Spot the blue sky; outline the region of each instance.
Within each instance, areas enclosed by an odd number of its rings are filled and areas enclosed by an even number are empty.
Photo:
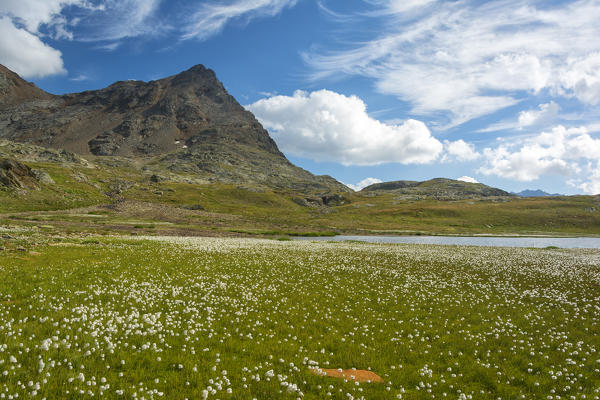
[[[600,192],[600,0],[559,1],[315,0],[3,0],[0,4],[0,62],[47,91],[57,94],[101,88],[121,79],[150,80],[172,75],[199,63],[213,69],[230,93],[257,116],[291,161],[317,174],[328,174],[356,188],[372,182],[403,179],[422,180],[438,177],[473,180],[512,191],[533,188],[568,194]]]

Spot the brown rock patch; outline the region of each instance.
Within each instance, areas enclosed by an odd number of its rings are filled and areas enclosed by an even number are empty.
[[[384,381],[380,376],[375,373],[371,371],[364,370],[344,369],[326,369],[318,368],[316,369],[310,369],[314,374],[322,376],[326,376],[334,378],[340,378],[345,379],[349,381],[368,382],[376,382],[380,383]]]

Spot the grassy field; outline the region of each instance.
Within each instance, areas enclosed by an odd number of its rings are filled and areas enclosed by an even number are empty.
[[[45,172],[55,183],[40,183],[38,190],[31,188],[24,190],[0,188],[0,224],[49,227],[62,232],[127,233],[193,235],[227,235],[231,234],[273,236],[326,235],[334,233],[371,234],[498,234],[600,235],[600,196],[578,196],[543,198],[485,198],[454,200],[411,199],[390,193],[344,193],[344,204],[313,206],[301,205],[303,197],[319,198],[314,194],[301,194],[297,192],[250,186],[200,182],[194,176],[174,175],[168,181],[152,182],[148,171],[144,171],[133,161],[97,158],[93,167],[85,164],[65,164],[49,162],[28,162],[29,167]]]
[[[228,185],[163,184],[152,186],[135,186],[118,194],[118,198],[105,195],[110,188],[98,183],[99,188],[68,180],[60,187],[55,186],[39,191],[31,190],[27,193],[0,191],[0,224],[39,226],[51,226],[60,231],[129,232],[135,231],[150,234],[180,234],[183,229],[186,235],[201,234],[221,235],[229,233],[240,233],[246,235],[283,235],[347,233],[362,234],[499,234],[600,235],[600,199],[591,196],[522,199],[518,198],[445,201],[426,200],[414,201],[402,201],[389,194],[372,197],[355,194],[346,194],[347,204],[337,206],[312,208],[296,204],[293,200],[298,194],[265,190],[260,192]]]
[[[295,398],[376,399],[398,398],[407,399],[599,399],[600,392],[600,250],[482,248],[406,245],[384,245],[215,238],[150,238],[134,240],[91,237],[83,239],[34,234],[25,230],[11,233],[0,253],[0,398],[24,398],[253,399]],[[311,368],[368,369],[382,376],[384,383],[358,383],[312,374]]]

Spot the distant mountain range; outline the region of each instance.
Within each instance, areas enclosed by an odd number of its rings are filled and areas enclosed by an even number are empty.
[[[523,197],[544,197],[559,196],[563,196],[563,194],[559,194],[557,193],[551,194],[544,191],[538,189],[536,190],[527,189],[516,193],[511,193],[518,196]]]

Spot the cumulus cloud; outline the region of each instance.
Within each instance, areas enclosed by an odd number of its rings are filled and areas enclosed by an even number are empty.
[[[242,19],[249,21],[255,18],[267,16],[274,16],[280,13],[285,8],[294,6],[297,0],[230,0],[228,1],[209,1],[200,3],[200,7],[195,11],[189,19],[189,23],[184,30],[183,39],[189,39],[193,38],[202,40],[221,32],[230,21]]]
[[[448,161],[452,160],[461,161],[472,161],[478,159],[482,155],[476,151],[473,144],[468,143],[461,139],[458,140],[451,142],[447,140],[444,141],[445,154],[442,161]]]
[[[557,175],[565,177],[572,177],[582,173],[586,164],[600,161],[600,140],[591,136],[585,128],[566,128],[562,126],[557,126],[550,132],[544,132],[535,136],[509,143],[504,143],[495,148],[488,148],[484,150],[485,163],[478,171],[484,174],[523,181],[531,181],[537,179],[543,175]],[[595,190],[595,172],[593,172],[579,185],[586,193]]]
[[[328,161],[339,162],[345,165],[374,165],[393,162],[407,164],[429,163],[437,159],[442,151],[443,144],[433,137],[424,123],[410,119],[401,124],[389,125],[372,118],[367,114],[366,105],[361,99],[355,96],[346,96],[329,90],[320,90],[309,93],[297,90],[292,96],[275,96],[263,99],[246,106],[270,132],[283,151],[318,161]]]
[[[545,93],[562,97],[574,97],[586,105],[600,104],[600,26],[600,1],[581,0],[549,4],[543,1],[502,0],[491,2],[481,2],[473,0],[450,2],[438,0],[429,7],[420,7],[421,12],[407,13],[401,2],[375,2],[383,5],[385,12],[376,16],[383,32],[380,36],[363,40],[353,46],[304,54],[304,59],[313,70],[313,80],[344,74],[374,78],[376,87],[380,92],[394,95],[411,104],[414,114],[444,116],[450,126],[493,113],[505,107],[517,104],[525,95],[533,96]],[[406,4],[426,4],[431,2],[412,1]]]
[[[555,119],[559,112],[560,108],[555,102],[551,101],[550,103],[545,104],[541,104],[538,106],[538,110],[521,111],[518,116],[518,124],[520,128],[535,125],[545,124],[551,122]]]
[[[479,183],[475,178],[467,176],[462,176],[456,179],[459,181],[461,181],[469,183]]]
[[[50,75],[66,73],[63,63],[61,52],[43,43],[38,37],[24,29],[18,28],[14,25],[10,18],[4,17],[0,19],[0,62],[10,69],[18,73],[25,78],[35,78]]]
[[[561,86],[558,88],[566,90],[567,94],[570,93],[581,101],[593,105],[598,105],[600,102],[600,52],[596,52],[591,54],[569,59],[565,68],[561,71],[560,82]]]
[[[66,73],[63,62],[61,52],[53,48],[41,40],[43,36],[40,32],[40,28],[44,25],[54,38],[71,38],[70,34],[65,28],[66,20],[59,15],[64,6],[82,4],[82,0],[5,0],[0,3],[0,62],[12,70],[27,78],[38,78],[50,75]]]
[[[380,183],[383,181],[377,178],[369,177],[368,177],[355,184],[344,184],[348,187],[355,191],[359,191],[368,186],[372,185],[373,184]]]
[[[598,161],[595,166],[591,167],[590,174],[588,178],[585,182],[581,182],[575,185],[576,186],[581,189],[585,192],[591,194],[600,194],[600,161]]]

